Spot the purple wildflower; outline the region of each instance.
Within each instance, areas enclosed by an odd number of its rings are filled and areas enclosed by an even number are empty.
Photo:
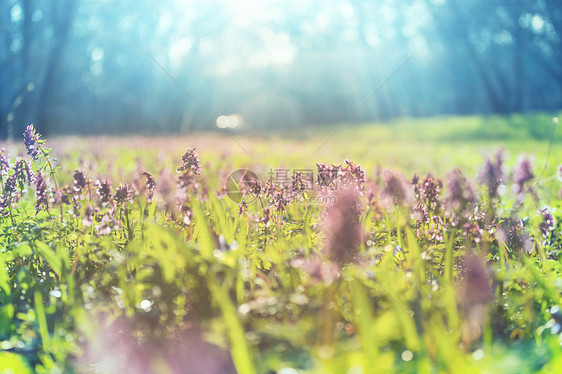
[[[493,300],[493,296],[489,273],[483,258],[471,255],[466,255],[463,261],[463,278],[457,290],[466,322],[462,332],[462,337],[465,342],[470,343],[478,339],[482,333],[482,329],[487,319],[489,308],[489,303]]]
[[[98,235],[107,235],[111,234],[112,230],[116,230],[116,231],[120,229],[120,222],[115,219],[113,211],[110,210],[105,213],[101,219],[100,224],[95,226],[96,232],[97,230]]]
[[[99,213],[98,212],[96,208],[91,206],[87,206],[84,213],[84,217],[82,221],[83,225],[87,227],[91,226],[94,222],[95,214]]]
[[[500,223],[496,237],[500,243],[507,245],[508,248],[514,251],[532,253],[533,245],[530,235],[526,232],[522,220],[510,217]]]
[[[155,180],[152,174],[147,172],[143,172],[142,175],[146,176],[145,177],[147,191],[146,198],[147,202],[150,203],[153,201],[154,189],[155,191],[156,184]]]
[[[411,200],[411,192],[410,187],[404,180],[401,175],[386,169],[382,171],[382,177],[384,181],[385,185],[382,193],[387,206],[389,209],[394,205],[409,204]]]
[[[162,169],[159,175],[159,182],[157,187],[157,191],[160,195],[165,196],[166,196],[170,195],[173,189],[173,186],[172,181],[173,177],[171,173],[172,172],[167,169]]]
[[[482,239],[482,235],[484,234],[484,230],[480,228],[480,227],[477,223],[473,222],[468,222],[463,225],[463,236],[467,239],[473,239],[475,243],[480,243]]]
[[[302,177],[302,173],[298,172],[294,172],[291,183],[291,190],[293,194],[298,195],[302,195],[306,189],[306,183],[303,179]]]
[[[455,169],[446,175],[446,186],[444,198],[445,211],[451,212],[468,211],[476,202],[476,196],[470,182],[462,173],[460,169]]]
[[[132,197],[134,196],[134,192],[130,187],[128,183],[121,183],[115,192],[114,198],[117,203],[120,204],[132,201]]]
[[[373,183],[370,187],[368,191],[366,196],[368,205],[372,211],[372,217],[373,223],[377,221],[381,218],[383,213],[382,211],[380,199],[377,186]]]
[[[411,218],[415,220],[416,222],[417,235],[419,236],[419,229],[423,223],[429,223],[430,219],[426,206],[420,202],[416,206],[412,208]]]
[[[7,215],[7,211],[12,205],[16,199],[18,195],[17,182],[15,174],[11,174],[5,181],[3,190],[0,196],[0,209],[1,207],[0,215],[5,216]]]
[[[442,187],[442,181],[431,174],[427,174],[425,178],[419,183],[419,178],[416,174],[412,180],[412,184],[414,188],[414,192],[418,201],[422,202],[427,208],[434,211],[438,209],[440,204],[439,199],[440,192]]]
[[[174,209],[176,202],[174,198],[173,189],[173,181],[174,177],[172,173],[169,169],[162,169],[159,174],[158,183],[156,187],[156,191],[159,197],[158,202],[158,207],[164,211],[169,212]]]
[[[4,188],[2,194],[3,198],[3,207],[6,208],[12,205],[12,204],[17,198],[19,192],[17,188],[17,178],[16,173],[9,175],[4,184]]]
[[[538,214],[542,216],[542,221],[539,225],[540,230],[543,236],[543,238],[547,239],[550,237],[550,233],[555,230],[555,224],[553,215],[551,213],[550,208],[547,206],[537,212],[539,213]]]
[[[187,200],[187,196],[190,191],[196,193],[199,189],[199,184],[195,175],[189,170],[183,170],[177,179],[176,188],[176,197],[179,202],[184,202]]]
[[[513,187],[516,194],[521,194],[526,191],[532,191],[530,187],[528,187],[529,182],[534,179],[534,174],[532,168],[532,163],[527,157],[523,157],[518,163],[514,169],[513,174],[514,181],[515,183]]]
[[[187,226],[191,224],[193,214],[191,208],[184,206],[181,209],[183,216],[182,222]]]
[[[246,202],[243,199],[240,204],[239,202],[239,210],[238,214],[240,217],[243,213],[247,212],[248,207]]]
[[[262,223],[266,226],[268,226],[271,218],[271,214],[270,209],[269,207],[264,207],[262,213],[263,211],[263,217],[259,218],[259,217],[255,220],[259,223]]]
[[[495,156],[495,159],[488,158],[480,170],[477,179],[479,183],[487,186],[488,196],[492,199],[499,197],[500,193],[500,187],[503,183],[504,175],[502,168],[504,156],[502,151],[498,151]]]
[[[445,191],[443,200],[443,204],[446,217],[452,218],[452,225],[455,226],[459,223],[459,219],[467,219],[471,216],[471,212],[477,201],[475,193],[471,183],[462,173],[459,169],[455,169],[446,175],[445,182]]]
[[[177,170],[178,173],[188,169],[196,175],[199,175],[201,171],[200,163],[197,152],[195,148],[188,148],[186,152],[182,157],[183,165],[179,168]]]
[[[27,154],[33,159],[31,160],[35,160],[39,157],[40,143],[40,135],[36,133],[33,124],[28,125],[24,133],[24,143],[27,150]]]
[[[35,178],[36,196],[37,200],[36,201],[36,211],[39,212],[43,206],[47,211],[49,208],[49,202],[46,182],[40,170]]]
[[[562,182],[562,164],[559,164],[557,168],[557,177],[558,181]]]
[[[23,188],[25,184],[31,185],[33,178],[33,174],[30,168],[28,163],[23,159],[17,159],[14,168],[14,173],[18,181],[19,181],[20,189],[24,189]]]
[[[340,178],[340,182],[342,183],[344,188],[354,184],[356,189],[361,193],[362,193],[364,189],[365,179],[365,174],[360,166],[346,159],[345,161],[346,167],[340,167],[339,174]]]
[[[318,188],[322,190],[325,189],[332,190],[336,190],[337,186],[338,173],[341,166],[334,165],[330,166],[324,163],[317,163],[318,172],[317,177]]]
[[[9,158],[5,155],[5,151],[3,148],[0,153],[0,177],[8,174],[10,167]]]
[[[446,226],[443,221],[442,217],[438,215],[432,217],[431,222],[431,227],[429,231],[429,234],[432,240],[443,241],[443,236],[444,234],[447,230]]]
[[[53,199],[50,200],[54,204],[58,204],[60,203],[65,204],[69,204],[73,203],[75,206],[74,195],[75,197],[74,191],[72,188],[67,185],[64,185],[60,190],[56,191],[55,191]]]
[[[3,217],[8,215],[8,210],[7,208],[11,205],[7,198],[3,194],[1,195],[0,196],[0,216]]]
[[[286,190],[281,187],[274,188],[276,187],[272,187],[268,189],[267,193],[268,195],[268,199],[269,203],[273,205],[275,211],[279,212],[284,211],[285,207],[289,203],[289,199],[286,195]]]
[[[5,182],[3,192],[4,194],[13,195],[17,195],[17,176],[14,172],[13,174],[9,175]]]
[[[110,181],[106,180],[98,180],[94,183],[97,187],[96,194],[100,197],[102,204],[106,204],[110,202],[112,197],[112,186]]]
[[[256,197],[261,195],[262,191],[263,191],[261,181],[257,179],[254,180],[249,182],[249,189],[250,193],[256,196]]]
[[[354,189],[342,190],[338,195],[336,204],[327,208],[327,218],[324,231],[327,235],[327,254],[332,260],[341,265],[355,261],[361,239],[361,226],[359,222],[360,213],[358,192]]]
[[[87,183],[88,183],[87,179],[85,175],[82,171],[76,170],[75,171],[73,178],[73,189],[75,193],[79,193],[86,188]]]
[[[196,148],[188,148],[186,152],[182,157],[183,165],[176,171],[181,174],[178,177],[176,185],[176,203],[181,211],[188,199],[189,192],[197,193],[199,186],[196,176],[200,174],[201,170]]]

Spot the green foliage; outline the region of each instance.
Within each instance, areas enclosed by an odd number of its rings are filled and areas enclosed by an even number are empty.
[[[480,187],[470,215],[456,222],[446,207],[445,192],[439,192],[437,205],[431,205],[427,197],[412,196],[413,202],[394,203],[385,208],[385,174],[369,179],[364,194],[357,193],[360,210],[355,221],[363,236],[346,261],[333,260],[329,242],[349,234],[329,227],[333,211],[319,204],[293,202],[278,210],[264,192],[244,210],[221,193],[219,170],[226,167],[212,152],[203,155],[203,173],[166,192],[164,186],[178,181],[162,172],[148,159],[158,183],[153,199],[146,199],[146,186],[139,179],[130,150],[126,156],[126,176],[137,193],[116,198],[119,187],[111,190],[111,200],[104,202],[92,176],[111,172],[118,176],[121,164],[114,165],[115,170],[92,169],[85,173],[87,182],[81,186],[68,159],[61,157],[61,169],[45,161],[35,166],[66,182],[51,198],[49,209],[35,207],[34,186],[24,186],[11,206],[0,216],[0,368],[5,372],[81,372],[96,364],[104,372],[131,370],[118,358],[135,351],[154,372],[172,372],[193,347],[187,343],[195,338],[195,345],[224,358],[224,372],[265,373],[290,368],[309,373],[377,372],[554,372],[560,368],[560,317],[555,311],[560,302],[561,283],[562,205],[553,165],[548,164],[543,176],[537,174],[524,198],[511,190],[512,173],[506,174],[507,190],[500,198],[487,195],[487,186]],[[499,233],[507,227],[520,239],[532,238],[531,249]],[[552,229],[538,210],[548,203],[554,219]],[[419,219],[414,210],[416,204],[424,204],[427,220]],[[463,224],[474,223],[482,232],[469,232]],[[198,351],[191,362],[209,357]]]

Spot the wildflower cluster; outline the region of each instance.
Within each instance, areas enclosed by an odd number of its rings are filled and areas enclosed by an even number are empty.
[[[156,185],[156,182],[152,174],[147,172],[143,172],[142,175],[145,176],[147,192],[146,198],[148,203],[152,202]]]
[[[472,211],[477,200],[474,190],[470,182],[459,169],[455,169],[446,175],[445,192],[443,201],[446,216],[450,218],[454,226],[458,225],[461,221],[467,220]]]
[[[502,191],[501,187],[504,181],[504,174],[503,167],[504,155],[502,151],[498,151],[496,154],[494,159],[488,158],[485,163],[480,170],[477,179],[479,183],[486,186],[489,198],[492,199],[498,198],[501,195]]]
[[[181,158],[183,164],[177,170],[178,173],[187,170],[191,171],[193,174],[198,175],[201,173],[201,168],[200,163],[197,152],[195,148],[188,148],[185,154]]]
[[[37,175],[35,183],[36,193],[36,210],[38,211],[42,209],[49,210],[49,201],[46,181],[45,180],[40,170]]]
[[[8,215],[8,212],[16,202],[18,202],[26,192],[28,186],[32,186],[34,182],[34,175],[28,163],[25,159],[17,157],[13,165],[11,165],[8,156],[4,155],[6,150],[2,149],[0,155],[0,182],[2,182],[3,187],[0,196],[0,206],[1,210],[0,215],[4,216]]]
[[[27,154],[30,156],[32,160],[36,160],[40,157],[41,149],[40,147],[42,143],[40,139],[40,135],[36,133],[36,131],[33,125],[28,125],[24,133],[24,143],[27,150]]]
[[[382,197],[388,209],[390,209],[394,206],[400,205],[404,205],[408,206],[412,200],[412,193],[411,186],[406,182],[401,174],[386,169],[382,171],[382,178],[384,182],[384,186],[382,192]]]
[[[3,148],[0,152],[0,179],[5,175],[7,175],[9,171],[10,167],[9,160],[6,154],[4,149]]]
[[[358,191],[362,193],[364,189],[365,179],[365,174],[361,167],[349,160],[344,160],[345,165],[329,165],[325,163],[317,163],[317,185],[320,191],[332,191],[338,189],[345,189],[352,186]]]
[[[3,248],[0,255],[0,322],[11,326],[4,345],[45,372],[64,361],[56,372],[74,372],[72,365],[88,360],[96,342],[73,346],[86,319],[94,326],[114,326],[108,337],[99,332],[100,345],[115,347],[124,358],[131,349],[146,352],[147,341],[180,342],[190,341],[194,323],[211,332],[233,350],[225,362],[232,366],[220,372],[255,372],[249,352],[298,343],[318,348],[323,361],[330,362],[335,344],[358,346],[362,371],[376,370],[374,357],[380,357],[390,369],[399,369],[390,351],[395,345],[410,355],[424,355],[422,364],[440,360],[435,334],[447,336],[451,351],[465,364],[473,363],[473,350],[481,347],[484,333],[491,330],[502,343],[515,339],[548,340],[547,333],[558,334],[562,331],[556,284],[547,274],[560,274],[561,236],[559,202],[543,206],[546,188],[540,184],[529,158],[520,158],[510,172],[505,166],[501,152],[485,162],[475,179],[466,176],[456,168],[442,178],[431,173],[409,179],[397,171],[378,167],[369,180],[369,171],[348,159],[338,166],[318,162],[317,189],[309,188],[310,179],[301,170],[285,176],[284,183],[263,182],[246,172],[239,184],[241,200],[227,199],[224,187],[213,185],[212,166],[203,170],[196,149],[188,149],[178,166],[148,172],[139,159],[136,170],[127,173],[128,180],[111,178],[117,171],[83,162],[78,169],[66,169],[60,180],[68,183],[59,188],[56,183],[57,169],[52,167],[38,135],[31,125],[23,136],[29,156],[10,159],[3,149],[0,153],[0,224]],[[282,322],[304,332],[295,338],[279,331]],[[132,342],[114,344],[115,331]],[[536,316],[532,323],[520,317],[521,310]],[[376,342],[372,338],[373,325],[378,332]],[[311,201],[332,198],[319,205]],[[548,343],[556,348],[558,337]]]

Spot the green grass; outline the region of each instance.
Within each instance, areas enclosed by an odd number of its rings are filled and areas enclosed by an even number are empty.
[[[418,120],[402,119],[387,123],[307,128],[299,132],[262,134],[237,132],[232,134],[200,133],[175,137],[110,137],[46,139],[60,165],[54,174],[61,185],[72,185],[74,169],[85,170],[92,183],[88,188],[65,192],[68,203],[51,202],[49,211],[35,208],[35,186],[26,187],[0,218],[0,372],[152,372],[174,373],[202,363],[201,372],[273,373],[486,372],[521,373],[561,371],[560,333],[552,329],[559,317],[548,312],[560,304],[562,261],[562,186],[556,175],[562,156],[560,128],[553,136],[552,113],[502,117],[444,117]],[[329,207],[310,203],[289,203],[283,211],[276,211],[264,196],[248,205],[247,215],[220,191],[225,176],[235,168],[250,167],[266,180],[271,169],[316,169],[316,162],[342,164],[346,158],[360,165],[367,177],[365,194],[358,198],[362,214],[350,216],[346,206]],[[385,183],[378,168],[396,169],[409,181],[414,174],[444,176],[458,166],[472,182],[487,155],[505,149],[506,192],[499,198],[489,197],[485,186],[474,185],[480,216],[466,219],[484,229],[480,241],[453,222],[441,207],[432,208],[420,198],[416,203],[425,204],[430,216],[443,219],[448,229],[436,238],[434,220],[417,224],[407,203],[385,206]],[[127,202],[100,203],[93,182],[98,178],[111,178],[114,186],[139,179],[138,186],[145,186],[141,171],[152,172],[160,186],[170,181],[173,191],[156,193],[154,202],[148,202],[142,192]],[[181,202],[188,217],[176,209],[175,179],[186,147],[198,147],[202,171]],[[520,153],[532,157],[536,176],[529,184],[538,194],[528,194],[519,207],[512,189],[514,166]],[[534,239],[533,250],[525,254],[514,240],[503,240],[495,234],[514,219],[521,219],[526,233]],[[354,255],[342,261],[336,250],[353,230],[337,231],[350,218],[363,234],[358,243],[345,248]],[[546,239],[541,233],[543,220],[536,210],[549,204],[556,223]],[[45,157],[31,163],[33,171],[51,172]],[[4,144],[10,155],[25,154],[21,144]],[[120,222],[102,235],[99,226],[109,218]],[[97,209],[89,226],[87,208]],[[3,190],[14,170],[1,178]],[[374,201],[368,201],[368,190],[377,191]],[[509,226],[519,235],[518,226]]]

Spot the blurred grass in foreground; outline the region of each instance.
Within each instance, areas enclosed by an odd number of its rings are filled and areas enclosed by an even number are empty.
[[[11,184],[3,178],[2,198],[11,200],[0,219],[0,365],[21,372],[234,373],[541,372],[560,371],[561,202],[556,166],[562,160],[557,133],[546,172],[543,173],[549,144],[548,135],[531,136],[532,126],[554,127],[529,116],[522,129],[520,117],[430,119],[353,127],[348,124],[323,147],[314,153],[337,128],[306,130],[303,133],[261,135],[233,134],[243,149],[229,137],[214,132],[183,137],[110,137],[47,139],[62,167],[54,173],[48,153],[29,163],[34,173],[55,174],[60,183],[72,186],[49,202],[50,208],[36,204],[34,187],[21,168],[27,158],[21,145],[9,145],[10,163],[18,152],[23,157],[1,177],[18,175]],[[316,162],[341,163],[350,158],[345,170],[337,169],[351,183],[339,196],[334,207],[311,203],[286,203],[284,194],[300,193],[295,186],[256,192],[256,200],[245,207],[225,198],[220,182],[232,168],[251,167],[265,177],[270,168],[316,168]],[[456,166],[472,181],[485,160],[484,177],[478,184],[465,181],[460,173],[442,179],[427,174],[430,171],[440,177]],[[142,170],[152,173],[156,180],[155,200],[147,196]],[[499,121],[496,129],[502,136],[476,136],[488,122]],[[104,200],[98,179],[112,178],[113,188]],[[534,178],[523,165],[533,165],[525,159],[514,161],[519,152],[534,156]],[[504,164],[500,155],[483,157],[502,147],[509,152]],[[191,149],[182,157],[186,147],[198,147],[202,164]],[[400,169],[374,172],[377,166]],[[414,172],[422,175],[420,179],[410,180]]]

